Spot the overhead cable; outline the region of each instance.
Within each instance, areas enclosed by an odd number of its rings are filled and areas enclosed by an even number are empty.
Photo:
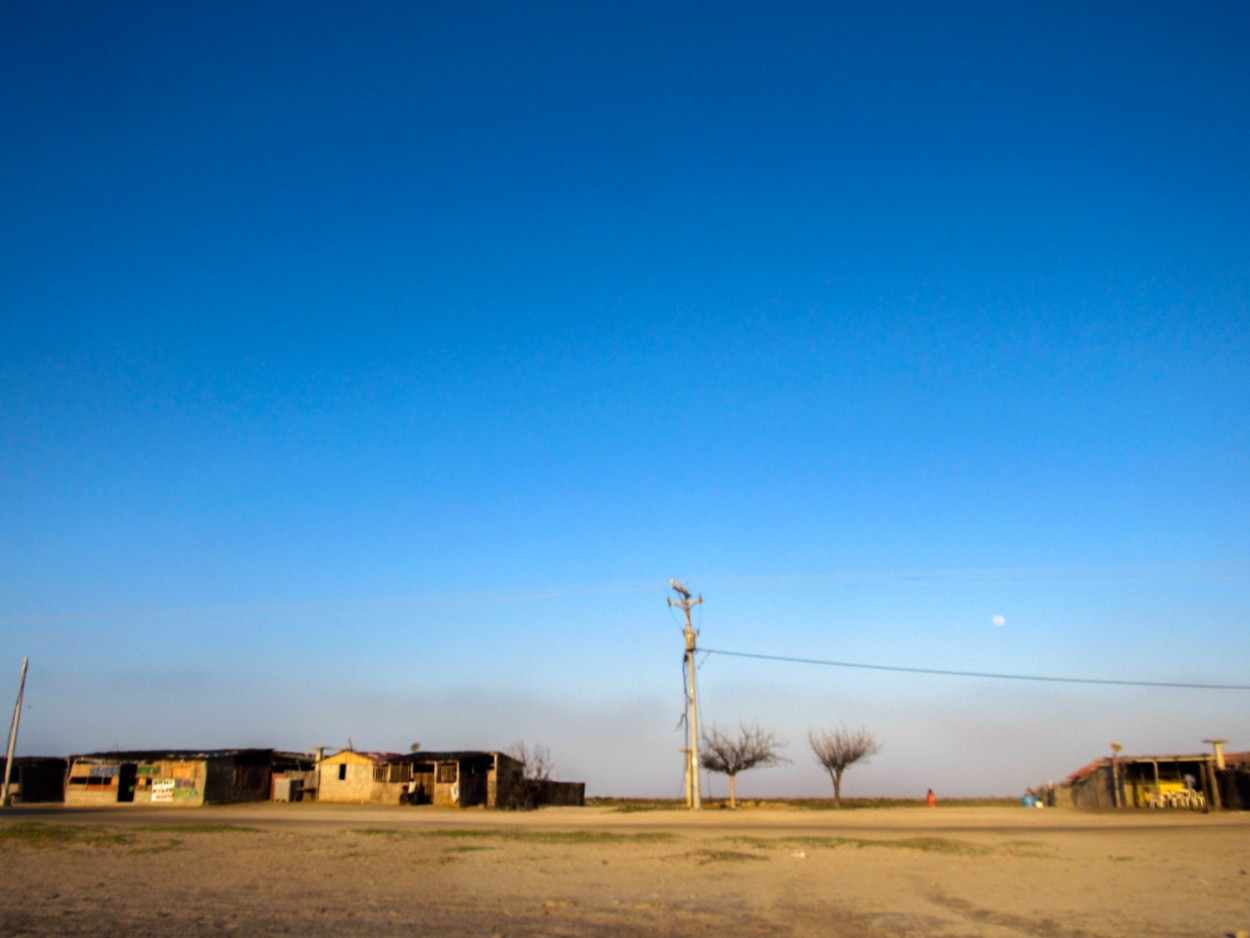
[[[708,655],[718,655],[793,663],[868,670],[923,674],[957,677],[1077,684],[1208,690],[1250,691],[1250,685],[1176,682],[1034,675],[954,670],[859,663],[699,648]]]

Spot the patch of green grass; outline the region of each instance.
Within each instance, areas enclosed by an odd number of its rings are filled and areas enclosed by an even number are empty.
[[[1020,840],[1005,842],[1000,845],[1001,849],[1014,856],[1029,857],[1045,857],[1050,855],[1049,849],[1044,845],[1035,841]]]
[[[350,833],[367,836],[379,836],[395,838],[402,836],[401,832],[393,829],[361,828],[363,829],[353,829]]]
[[[148,825],[120,830],[96,826],[23,822],[0,826],[0,846],[24,846],[35,849],[58,849],[79,845],[98,848],[129,847],[133,853],[157,853],[173,850],[183,842],[176,834],[197,833],[259,833],[260,829],[222,824]],[[145,836],[152,834],[163,835],[155,838]]]
[[[146,832],[167,833],[262,833],[261,829],[243,826],[226,824],[208,824],[151,825],[135,828]]]
[[[23,822],[0,827],[0,845],[19,845],[42,849],[57,848],[81,843],[93,846],[110,846],[127,844],[131,839],[124,834],[97,827]]]
[[[917,837],[898,839],[876,839],[841,837],[803,836],[778,839],[751,837],[726,838],[731,842],[766,849],[791,849],[795,847],[834,849],[841,847],[854,847],[858,848],[877,847],[896,849],[909,849],[918,851],[956,855],[981,855],[993,852],[988,848],[965,842],[936,837]]]
[[[420,832],[420,836],[425,837],[455,839],[494,838],[507,837],[509,832],[493,829],[439,829],[441,830],[424,831]]]
[[[738,809],[789,807],[815,811],[880,809],[885,808],[920,808],[928,806],[924,798],[844,798],[840,810],[831,798],[797,798],[793,799],[746,799],[738,801]],[[604,807],[620,813],[630,813],[648,811],[686,810],[684,800],[667,799],[592,797],[586,799],[587,806]],[[1019,800],[1014,797],[981,797],[977,798],[939,798],[936,807],[940,809],[962,807],[1019,807]],[[703,803],[705,808],[727,808],[727,802],[705,796]]]
[[[457,845],[446,848],[444,852],[450,854],[462,854],[476,852],[488,851],[493,848],[487,846],[467,845]]]
[[[864,846],[866,842],[858,839],[842,837],[804,836],[781,838],[767,838],[747,836],[721,838],[731,843],[762,849],[792,849],[796,847],[804,847],[832,849],[844,846]]]
[[[494,839],[512,842],[546,844],[608,844],[663,842],[673,840],[673,834],[661,832],[619,833],[592,830],[576,831],[513,830],[492,828],[474,828],[470,829],[446,829],[422,832],[421,836],[454,839]]]
[[[101,829],[93,829],[85,832],[81,841],[92,847],[108,847],[129,845],[133,839],[126,833]]]
[[[755,854],[729,850],[722,850],[704,849],[690,852],[684,855],[700,865],[722,862],[765,861],[766,857]]]
[[[928,807],[925,799],[853,798],[844,798],[841,808],[831,799],[789,799],[772,803],[808,810],[824,811],[829,810],[860,810],[903,807],[908,808]],[[982,798],[939,799],[935,808],[978,807],[1019,807],[1019,800],[1015,798],[986,797]]]
[[[965,842],[936,837],[915,837],[892,841],[880,841],[873,845],[954,855],[962,855],[969,856],[984,855],[992,852],[990,848]]]
[[[48,825],[24,822],[0,827],[0,844],[18,844],[32,846],[56,846],[75,842],[82,838],[83,828],[66,825]]]
[[[183,842],[176,838],[170,838],[158,841],[135,847],[129,852],[135,854],[153,854],[166,852],[177,848]]]
[[[598,797],[586,799],[587,806],[593,806],[609,808],[617,813],[631,813],[651,811],[668,811],[680,809],[685,809],[684,801],[667,799],[622,798]]]

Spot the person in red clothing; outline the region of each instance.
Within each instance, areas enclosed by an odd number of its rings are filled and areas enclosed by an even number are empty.
[[[935,807],[936,803],[936,798],[933,790],[929,788],[926,798],[927,804],[930,808]]]

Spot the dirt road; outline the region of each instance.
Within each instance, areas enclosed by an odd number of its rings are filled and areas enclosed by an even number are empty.
[[[0,932],[4,935],[500,935],[820,935],[877,938],[884,936],[1225,936],[1250,927],[1250,814],[1104,813],[1014,808],[899,808],[835,812],[785,808],[730,811],[621,813],[602,808],[560,808],[524,814],[400,807],[267,804],[189,809],[146,807],[95,810],[32,806],[0,812]]]

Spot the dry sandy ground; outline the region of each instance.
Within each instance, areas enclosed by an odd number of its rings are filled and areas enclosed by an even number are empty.
[[[604,808],[562,808],[523,814],[380,806],[352,807],[298,804],[179,809],[146,807],[91,810],[29,806],[0,811],[0,935],[476,935],[495,936],[649,935],[1008,936],[1225,936],[1250,927],[1250,814],[1101,813],[1015,808],[898,808],[833,812],[797,808],[616,813]]]

